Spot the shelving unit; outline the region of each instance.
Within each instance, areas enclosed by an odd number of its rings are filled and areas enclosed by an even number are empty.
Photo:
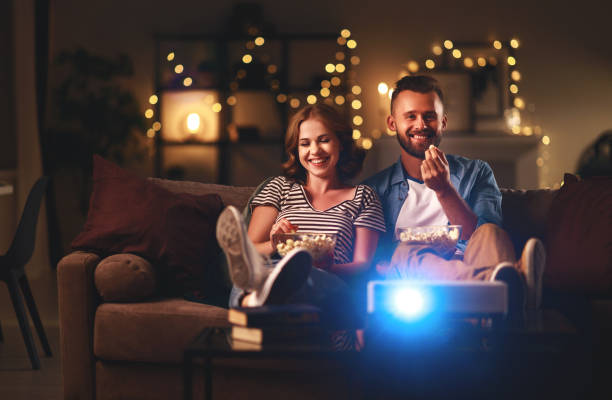
[[[154,106],[154,115],[161,120],[161,128],[155,136],[155,174],[159,177],[208,181],[223,184],[252,184],[268,176],[280,173],[280,165],[284,158],[284,135],[291,112],[303,107],[307,95],[314,94],[323,102],[319,94],[322,79],[330,79],[324,68],[326,63],[335,62],[335,54],[341,51],[347,61],[351,50],[337,45],[338,33],[314,34],[277,34],[265,36],[265,45],[248,50],[245,46],[257,36],[185,35],[155,35],[155,91],[159,100]],[[189,93],[194,97],[201,96],[205,108],[219,102],[221,109],[218,113],[205,110],[211,128],[206,139],[191,137],[182,131],[180,125],[185,118],[185,110],[180,112],[175,100]],[[350,63],[346,62],[341,85],[334,87],[334,95],[352,96],[347,82],[351,72]],[[253,55],[253,61],[244,64],[241,57],[246,53]],[[300,99],[300,105],[294,108],[289,104],[292,98]],[[191,172],[177,163],[177,160],[192,165]],[[187,77],[193,78],[191,85],[186,87],[182,81]],[[288,97],[283,103],[276,98],[280,93]],[[183,72],[177,72],[173,69],[179,64],[183,66]],[[259,126],[250,124],[249,120],[259,120]],[[237,102],[234,106],[227,103],[231,97]],[[168,60],[169,53],[174,53],[174,60]],[[170,135],[171,129],[179,133]],[[351,107],[344,107],[347,113]],[[173,122],[163,122],[164,118]]]

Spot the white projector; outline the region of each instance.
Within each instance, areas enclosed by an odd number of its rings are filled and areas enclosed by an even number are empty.
[[[367,310],[369,315],[388,315],[404,320],[417,320],[432,315],[442,315],[460,317],[468,317],[472,316],[485,317],[505,316],[508,311],[508,289],[505,283],[497,281],[492,282],[476,281],[430,281],[408,280],[388,280],[386,281],[369,281],[367,289]]]

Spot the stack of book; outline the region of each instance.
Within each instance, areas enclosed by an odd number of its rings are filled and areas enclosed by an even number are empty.
[[[320,323],[320,309],[314,306],[303,304],[292,304],[290,305],[267,305],[259,307],[243,307],[230,309],[228,313],[228,319],[231,324],[231,340],[233,349],[251,349],[256,350],[269,345],[315,345],[321,342],[323,335],[323,330]]]

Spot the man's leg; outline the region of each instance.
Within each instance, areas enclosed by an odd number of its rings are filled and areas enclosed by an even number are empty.
[[[516,259],[513,246],[506,232],[494,224],[483,224],[475,231],[470,239],[462,260],[453,258],[448,260],[440,256],[427,247],[420,245],[409,245],[402,243],[398,246],[393,255],[387,277],[398,279],[431,279],[454,280],[489,280],[498,264],[505,261],[514,263]]]

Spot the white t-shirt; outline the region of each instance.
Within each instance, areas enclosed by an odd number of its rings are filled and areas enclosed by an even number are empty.
[[[403,204],[397,219],[395,237],[397,240],[397,229],[400,228],[431,225],[447,225],[449,221],[440,204],[434,191],[426,186],[425,184],[411,179],[407,179],[409,188],[407,197]]]

